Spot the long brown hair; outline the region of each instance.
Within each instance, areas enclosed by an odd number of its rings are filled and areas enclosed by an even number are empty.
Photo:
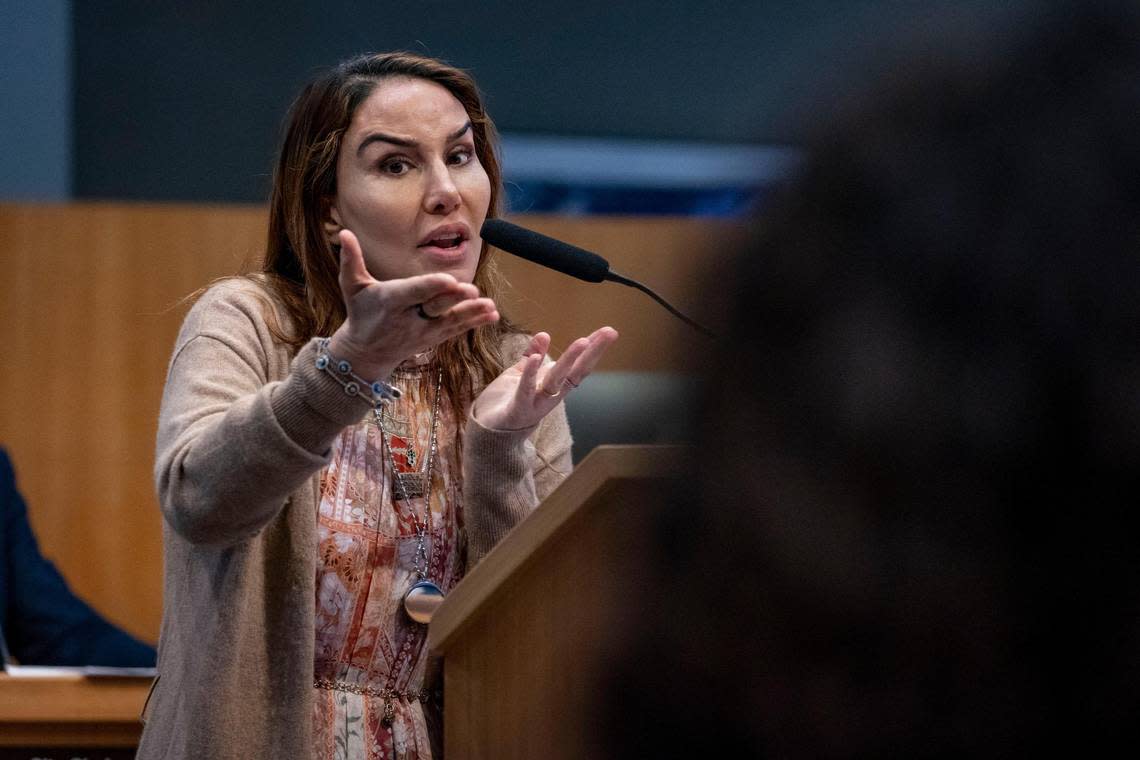
[[[345,61],[308,83],[291,107],[273,180],[266,251],[260,272],[289,322],[285,325],[270,316],[269,327],[275,337],[297,350],[315,335],[331,335],[347,317],[338,281],[338,256],[323,225],[329,199],[337,194],[336,167],[342,140],[356,110],[382,80],[399,76],[419,78],[442,85],[463,105],[470,119],[476,154],[490,181],[489,217],[497,216],[502,189],[496,130],[484,108],[478,88],[469,74],[438,60],[406,52],[364,54]],[[472,395],[473,383],[488,384],[505,366],[499,348],[505,336],[518,330],[505,318],[494,324],[480,327],[438,346],[436,354],[443,370],[444,390],[458,411]],[[482,294],[495,299],[502,282],[484,241],[473,281]]]

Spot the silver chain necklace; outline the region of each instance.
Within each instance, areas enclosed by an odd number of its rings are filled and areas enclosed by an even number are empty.
[[[437,449],[437,431],[443,372],[441,367],[438,371],[432,410],[427,459],[423,474],[398,472],[387,431],[384,427],[380,409],[372,410],[380,432],[382,446],[387,455],[392,474],[394,497],[406,503],[411,511],[417,534],[416,556],[413,567],[417,579],[403,596],[403,606],[408,617],[417,623],[428,624],[444,596],[442,590],[429,579],[430,557],[426,544],[426,537],[431,517],[431,495],[433,483],[433,473]],[[410,500],[423,495],[425,509],[422,523]]]

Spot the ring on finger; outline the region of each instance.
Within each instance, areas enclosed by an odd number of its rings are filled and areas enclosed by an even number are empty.
[[[567,377],[562,381],[566,384],[575,389],[579,387],[579,383],[573,381],[570,377]]]
[[[553,393],[551,392],[541,385],[539,385],[538,390],[544,395],[550,398],[556,398],[561,395],[561,388],[556,392]]]
[[[418,303],[415,307],[416,313],[419,317],[425,320],[432,321],[440,318],[438,315],[434,316],[430,315],[425,311],[423,307],[423,303]]]

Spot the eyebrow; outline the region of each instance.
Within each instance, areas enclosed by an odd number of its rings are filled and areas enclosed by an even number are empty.
[[[418,141],[401,138],[379,132],[373,132],[366,137],[361,143],[356,151],[358,156],[361,155],[366,147],[375,142],[386,142],[399,146],[409,148],[415,148],[419,145]],[[463,126],[451,134],[447,136],[447,141],[450,142],[456,140],[470,130],[472,126],[471,121],[467,121]]]

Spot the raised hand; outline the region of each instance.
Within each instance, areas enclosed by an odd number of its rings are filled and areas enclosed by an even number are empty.
[[[554,363],[543,363],[550,344],[550,336],[544,332],[537,333],[532,339],[523,357],[514,365],[503,372],[483,390],[474,402],[472,413],[475,419],[486,428],[501,430],[521,430],[535,425],[588,376],[605,352],[618,338],[618,332],[609,326],[597,329],[590,336],[576,339]]]
[[[356,373],[366,378],[385,378],[403,360],[475,327],[497,321],[500,316],[492,299],[479,296],[478,288],[473,284],[460,282],[450,273],[435,273],[388,281],[375,280],[367,270],[360,245],[355,235],[347,229],[339,232],[341,244],[339,282],[347,313],[346,321],[330,338],[329,352],[334,356],[348,360]]]

